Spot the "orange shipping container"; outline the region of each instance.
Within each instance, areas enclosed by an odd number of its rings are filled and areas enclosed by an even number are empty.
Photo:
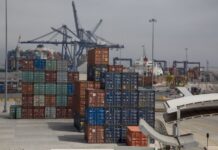
[[[87,89],[86,92],[86,107],[104,107],[104,104],[105,94],[104,90],[96,89]]]
[[[92,49],[88,51],[88,59],[87,63],[93,65],[101,64],[105,64],[105,65],[109,64],[109,48],[94,48],[96,49]]]
[[[146,146],[148,145],[147,141],[147,137],[140,131],[139,126],[128,126],[127,129],[127,145],[130,146]]]
[[[85,138],[88,143],[104,143],[104,127],[102,126],[92,126],[86,125],[85,128]]]

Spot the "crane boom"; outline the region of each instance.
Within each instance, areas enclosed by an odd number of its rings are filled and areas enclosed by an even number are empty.
[[[91,32],[92,35],[95,34],[95,33],[101,24],[102,24],[103,20],[101,18],[95,27]]]
[[[74,1],[72,1],[72,4],[74,16],[75,26],[77,35],[80,39],[79,31],[78,18],[76,9]]]

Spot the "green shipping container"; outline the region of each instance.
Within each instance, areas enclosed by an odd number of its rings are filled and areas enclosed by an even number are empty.
[[[11,105],[10,108],[10,117],[11,119],[15,119],[16,117],[16,105]]]
[[[56,106],[67,106],[67,96],[57,96],[56,101]]]
[[[21,113],[22,113],[21,109],[22,110],[21,106],[17,106],[16,109],[16,119],[21,119],[22,117]]]
[[[22,72],[22,82],[33,82],[33,72],[29,72],[26,71]]]
[[[10,118],[13,119],[21,119],[21,106],[19,105],[11,105],[10,108]]]
[[[56,60],[46,60],[46,70],[51,71],[56,71],[57,69],[57,65]]]
[[[34,83],[34,94],[37,95],[41,95],[45,94],[45,84],[41,83]]]
[[[59,84],[57,84],[57,95],[67,95],[67,84],[63,83]]]
[[[34,72],[34,82],[41,83],[41,82],[45,82],[45,72]]]
[[[52,84],[48,83],[46,84],[45,85],[45,94],[48,95],[56,95],[56,84]]]

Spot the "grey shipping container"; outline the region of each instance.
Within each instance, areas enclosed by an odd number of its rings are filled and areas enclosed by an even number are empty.
[[[60,71],[67,71],[68,67],[68,65],[67,61],[63,60],[58,60],[57,63],[57,70]]]
[[[45,107],[45,118],[48,119],[55,119],[56,117],[56,107]]]
[[[41,95],[45,94],[45,87],[44,83],[34,83],[34,95]]]
[[[67,78],[67,72],[57,72],[57,82],[62,82],[66,83],[68,81]]]

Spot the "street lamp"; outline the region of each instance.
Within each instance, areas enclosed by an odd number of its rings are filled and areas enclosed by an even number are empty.
[[[8,62],[7,57],[8,57],[7,54],[8,53],[7,48],[8,40],[7,42],[8,38],[7,31],[8,33],[7,24],[7,0],[5,0],[5,92],[4,107],[3,112],[7,112],[7,96],[8,98],[7,93],[7,76],[8,68],[8,64],[7,60]]]
[[[186,60],[187,63],[188,61],[188,48],[185,48]]]
[[[154,81],[153,76],[154,72],[153,74],[154,66],[154,23],[158,22],[157,21],[157,20],[153,18],[148,21],[151,23],[152,23],[152,79],[151,80],[152,84],[151,85],[153,90],[153,79]]]

